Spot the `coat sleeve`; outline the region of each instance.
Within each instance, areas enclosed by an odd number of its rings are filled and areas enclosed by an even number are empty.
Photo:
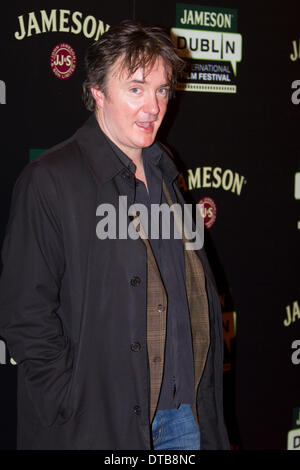
[[[2,251],[3,268],[0,283],[0,334],[6,342],[11,356],[23,370],[29,395],[43,424],[49,426],[58,420],[63,422],[67,415],[66,403],[71,382],[73,357],[72,346],[64,332],[61,320],[58,315],[60,286],[65,264],[62,230],[60,223],[58,194],[54,179],[49,171],[39,162],[33,162],[24,169],[14,188],[10,215]]]

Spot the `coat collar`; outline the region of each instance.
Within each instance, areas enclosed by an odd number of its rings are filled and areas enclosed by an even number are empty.
[[[83,126],[75,133],[75,138],[83,155],[87,158],[89,166],[95,176],[98,183],[102,184],[115,177],[118,173],[127,171],[126,167],[113,150],[105,135],[103,133],[98,123],[94,114],[92,114]],[[154,158],[158,156],[158,163],[165,179],[172,183],[179,173],[176,167],[162,145],[155,142],[152,146],[144,150],[146,159],[148,154]]]

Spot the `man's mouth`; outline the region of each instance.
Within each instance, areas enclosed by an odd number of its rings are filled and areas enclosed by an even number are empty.
[[[143,129],[147,131],[152,131],[154,127],[154,121],[142,121],[144,122],[139,121],[135,123],[138,127]]]

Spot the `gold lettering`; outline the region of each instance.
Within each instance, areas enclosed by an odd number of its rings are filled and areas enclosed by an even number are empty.
[[[292,61],[296,61],[299,57],[297,47],[297,42],[295,39],[293,42],[292,40],[293,52],[294,53],[290,54],[290,58]],[[300,48],[300,39],[299,41],[299,50]]]
[[[284,322],[284,326],[289,326],[291,323],[291,313],[290,306],[287,306],[286,309],[287,317],[284,319],[283,324]]]
[[[194,23],[200,25],[202,24],[203,20],[203,12],[201,11],[202,12],[195,11],[194,14],[195,14],[195,18]]]
[[[70,10],[66,10],[62,9],[60,11],[60,26],[59,31],[62,32],[69,32],[70,28],[69,26],[67,27],[66,28],[65,24],[68,24],[69,20],[68,16],[70,15]]]
[[[202,187],[211,187],[210,179],[211,175],[210,172],[211,174],[212,167],[203,167]]]
[[[15,34],[15,38],[19,40],[21,40],[25,37],[26,33],[26,31],[25,29],[23,15],[21,15],[18,17],[20,28],[20,32],[16,31]]]
[[[214,180],[212,184],[212,187],[217,188],[221,186],[221,178],[220,174],[222,173],[222,169],[220,167],[216,167],[215,169],[214,167],[213,174]]]
[[[23,14],[18,17],[19,26],[19,30],[15,31],[14,35],[16,39],[21,40],[25,38],[27,33],[27,37],[37,34],[45,33],[50,31],[55,32],[57,31],[57,21],[59,21],[59,32],[70,32],[74,34],[79,34],[81,31],[88,39],[93,37],[96,42],[101,35],[109,29],[110,25],[106,24],[90,15],[86,17],[82,24],[82,13],[78,11],[72,12],[72,25],[69,24],[71,11],[63,9],[58,10],[52,9],[48,14],[46,10],[40,10],[41,19],[39,24],[35,12],[29,12],[28,17],[27,32],[26,30]],[[56,17],[59,13],[59,19]]]
[[[194,24],[193,11],[191,10],[189,10],[187,21],[187,24]]]
[[[83,26],[83,33],[85,36],[85,37],[89,38],[93,37],[96,31],[97,25],[95,18],[92,16],[87,16],[84,21]],[[90,31],[88,31],[88,25],[91,21],[92,25],[90,29]]]
[[[40,34],[41,32],[34,12],[30,12],[29,14],[28,23],[28,28],[27,37],[30,37],[32,34],[33,29],[35,32],[35,34]]]
[[[204,26],[209,26],[210,22],[210,14],[209,12],[205,12],[204,15]]]
[[[216,188],[222,187],[226,191],[230,190],[231,192],[236,194],[239,196],[241,195],[242,189],[245,182],[245,177],[236,172],[235,173],[229,169],[223,171],[221,167],[216,167],[207,166],[203,167],[198,167],[194,169],[188,169],[188,190],[191,190],[201,188],[207,188],[211,187]]]
[[[97,33],[94,39],[96,42],[103,33],[104,35],[104,32],[108,31],[108,30],[110,27],[111,26],[107,24],[104,30],[104,25],[103,21],[99,20]]]
[[[300,319],[300,312],[299,305],[297,301],[296,301],[294,302],[293,303],[293,322],[294,322],[298,319]]]
[[[224,190],[228,190],[232,187],[233,179],[233,174],[231,170],[228,169],[224,171],[222,178],[222,186]]]
[[[47,13],[45,10],[41,10],[40,13],[41,13],[42,27],[42,31],[43,33],[51,31],[54,32],[58,31],[57,30],[56,13],[56,9],[52,9],[54,10],[51,10],[50,17],[48,17]]]
[[[286,306],[286,317],[283,322],[284,326],[289,326],[297,320],[300,319],[300,310],[298,301],[294,301],[292,305],[292,310],[290,305]]]
[[[216,14],[217,13],[213,12],[211,14],[211,19],[210,24],[212,27],[216,26]]]
[[[240,196],[244,181],[244,176],[240,175],[237,173],[235,173],[234,178],[233,184],[231,190],[231,192],[235,193]]]
[[[81,22],[78,18],[82,19],[82,13],[78,11],[77,11],[73,13],[72,18],[72,19],[74,23],[77,27],[78,28],[71,27],[71,32],[74,34],[78,34],[81,32],[82,28],[82,24]]]
[[[189,190],[196,188],[200,188],[201,187],[200,182],[200,167],[199,167],[195,169],[195,174],[193,174],[193,172],[190,168],[188,171],[188,182]]]
[[[187,11],[188,10],[184,9],[184,15],[180,20],[180,21],[182,24],[186,24],[187,20]]]

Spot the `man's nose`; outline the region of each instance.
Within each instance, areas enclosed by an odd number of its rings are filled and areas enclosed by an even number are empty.
[[[157,95],[155,94],[157,93],[149,93],[146,98],[144,105],[144,112],[148,113],[149,114],[156,115],[159,113],[160,109]]]

